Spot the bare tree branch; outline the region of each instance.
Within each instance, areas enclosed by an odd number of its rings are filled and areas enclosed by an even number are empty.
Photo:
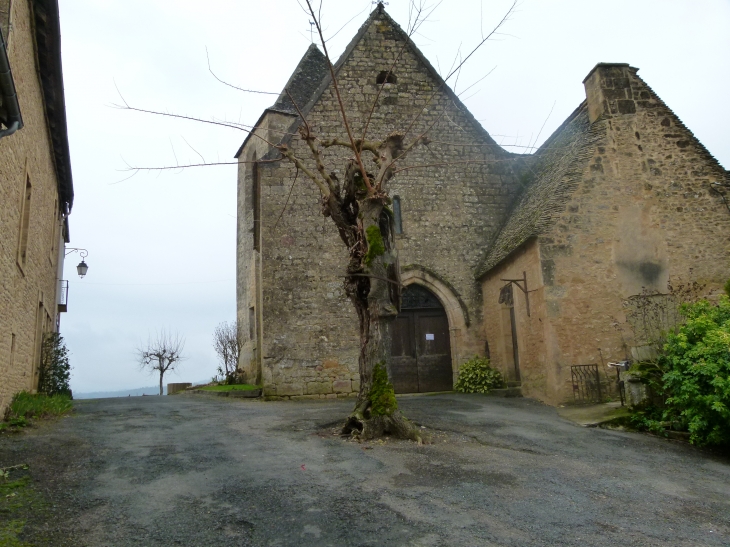
[[[190,145],[186,139],[181,134],[181,137],[186,144],[200,157],[204,164],[206,161],[204,157],[194,148]]]
[[[206,46],[206,55],[208,66],[209,71],[213,76],[217,80],[221,83],[227,86],[240,91],[249,93],[271,95],[279,95],[279,93],[263,91],[247,89],[242,88],[229,83],[223,80],[216,75],[213,71],[211,67],[208,51]]]
[[[279,222],[283,216],[284,212],[285,212],[291,197],[293,190],[298,178],[299,174],[299,170],[297,167],[294,179],[291,186],[286,200],[277,220],[274,225],[273,229],[275,232]]]
[[[333,65],[326,46],[326,42],[323,35],[320,21],[314,13],[310,0],[305,0],[311,15],[314,20],[327,61],[337,99],[345,128],[355,154],[355,158],[362,175],[364,183],[370,192],[374,192],[370,181],[362,160],[361,156],[355,145],[355,141],[349,123],[346,111],[343,103]]]
[[[432,94],[421,109],[417,115],[406,130],[404,135],[408,135],[411,130],[426,108],[431,102],[437,93],[446,83],[491,37],[495,35],[500,27],[505,23],[515,10],[518,0],[514,0],[508,11],[499,22],[486,37],[482,37],[482,40],[473,48],[469,54],[465,56],[458,66],[452,69],[447,76],[443,78],[443,82]]]
[[[197,164],[190,164],[170,166],[141,167],[128,165],[126,169],[117,170],[122,172],[137,171],[157,171],[174,170],[198,167],[202,167],[226,165],[234,165],[254,163],[274,163],[282,161],[284,159],[282,158],[269,159],[271,160],[245,161],[215,162],[209,162]]]

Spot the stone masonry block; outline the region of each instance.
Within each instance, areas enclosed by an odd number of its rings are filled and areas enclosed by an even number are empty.
[[[348,393],[352,391],[352,384],[350,380],[337,380],[332,384],[333,390],[337,393]]]
[[[314,381],[307,383],[307,388],[306,390],[308,394],[327,394],[332,393],[332,383],[328,381],[318,382]]]
[[[303,388],[302,384],[278,384],[276,387],[276,394],[280,396],[295,396],[303,394]]]

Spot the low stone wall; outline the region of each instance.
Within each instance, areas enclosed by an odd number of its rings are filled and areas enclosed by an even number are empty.
[[[167,395],[171,395],[178,392],[183,391],[188,388],[192,386],[192,383],[167,383]]]

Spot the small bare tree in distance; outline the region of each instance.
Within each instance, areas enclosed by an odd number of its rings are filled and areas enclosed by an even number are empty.
[[[185,358],[183,354],[185,342],[184,338],[178,333],[170,333],[163,330],[156,334],[155,338],[149,337],[147,343],[139,346],[137,350],[138,361],[141,369],[147,371],[151,374],[155,372],[159,372],[159,394],[163,396],[163,377],[166,372],[176,370],[181,361]]]
[[[237,321],[223,322],[217,325],[213,334],[213,346],[222,364],[218,369],[218,373],[225,377],[227,383],[233,383],[237,375],[239,357],[242,345],[242,340],[238,332]]]

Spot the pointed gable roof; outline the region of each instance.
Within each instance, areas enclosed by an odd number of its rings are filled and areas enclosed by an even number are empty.
[[[269,109],[297,115],[296,109],[292,101],[292,97],[298,107],[301,108],[308,103],[313,95],[318,89],[325,76],[329,73],[329,69],[326,58],[315,44],[311,44],[290,77],[274,105]]]
[[[318,89],[323,79],[330,72],[324,55],[315,44],[311,44],[303,56],[287,82],[274,105],[264,110],[255,126],[258,127],[265,116],[270,111],[298,116],[296,109],[292,101],[292,97],[299,108],[309,103],[311,97]],[[234,157],[238,158],[253,133],[249,133],[236,153]]]
[[[350,58],[353,52],[365,35],[371,25],[386,23],[398,41],[406,42],[408,49],[425,68],[437,85],[454,103],[462,111],[479,135],[483,137],[487,143],[509,156],[516,155],[502,149],[478,121],[474,117],[398,23],[386,12],[386,11],[380,2],[360,28],[334,65],[335,75]],[[289,79],[284,89],[290,92],[305,117],[320,99],[325,91],[332,84],[332,77],[325,57],[316,46],[312,43]],[[286,92],[282,91],[274,105],[264,111],[257,124],[257,127],[267,112],[272,111],[295,115],[298,115]],[[239,156],[251,135],[249,134],[234,157]]]
[[[490,143],[508,155],[513,155],[499,147],[489,134],[457,96],[404,30],[400,26],[385,10],[381,2],[365,21],[334,65],[335,75],[341,69],[350,58],[353,52],[365,35],[371,25],[384,23],[388,25],[393,33],[396,40],[406,42],[407,46],[410,51],[424,67],[440,88],[465,115],[477,131],[481,135]],[[312,96],[309,102],[301,111],[306,115],[319,100],[332,81],[331,73],[327,71],[318,89]]]

